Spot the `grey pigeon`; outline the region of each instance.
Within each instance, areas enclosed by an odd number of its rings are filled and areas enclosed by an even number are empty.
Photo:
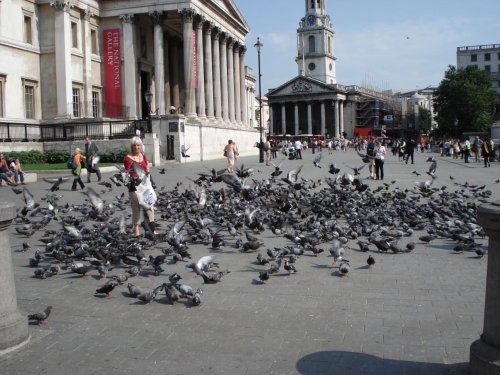
[[[28,316],[28,321],[31,322],[36,322],[38,325],[47,323],[47,320],[51,312],[52,308],[52,306],[48,306],[44,311],[38,313],[30,314]]]

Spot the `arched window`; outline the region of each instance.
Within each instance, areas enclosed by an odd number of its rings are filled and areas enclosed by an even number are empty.
[[[311,4],[310,8],[313,9],[314,7],[314,0],[311,0],[310,4]]]
[[[309,53],[314,53],[315,51],[315,37],[312,35],[311,35],[308,37]]]

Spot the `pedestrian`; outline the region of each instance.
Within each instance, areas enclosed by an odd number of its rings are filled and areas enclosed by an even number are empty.
[[[22,170],[19,157],[16,156],[11,162],[9,166],[10,170],[13,172],[14,176],[15,183],[18,185],[23,184],[24,186],[24,171]]]
[[[101,180],[101,173],[99,168],[97,165],[98,158],[96,160],[98,149],[97,145],[93,142],[92,142],[91,138],[87,136],[85,139],[85,149],[87,172],[87,183],[91,183],[91,173],[96,173],[99,183]]]
[[[125,156],[124,161],[124,167],[128,172],[130,177],[130,181],[128,186],[130,203],[131,203],[132,213],[133,234],[136,236],[140,236],[140,226],[142,222],[141,217],[143,213],[152,229],[154,235],[156,233],[154,223],[154,208],[152,205],[150,208],[146,209],[141,206],[136,192],[136,186],[143,182],[139,178],[138,174],[134,169],[134,163],[140,167],[146,174],[149,174],[149,165],[147,157],[142,151],[143,143],[140,137],[136,136],[131,139],[130,153]]]
[[[375,151],[374,149],[375,155],[375,168],[376,180],[383,180],[384,178],[384,160],[386,152],[386,147],[379,141],[377,141],[376,144]]]
[[[236,145],[234,141],[230,139],[229,141],[228,139],[228,144],[224,147],[224,151],[223,155],[227,158],[227,165],[228,163],[227,169],[228,173],[232,173],[234,172],[233,168],[236,160],[239,153]]]
[[[475,156],[475,162],[480,162],[480,152],[482,144],[481,140],[480,140],[479,136],[476,136],[475,138],[472,146],[471,149]]]
[[[278,147],[276,141],[272,139],[270,140],[271,150],[271,154],[273,159],[275,159],[277,156],[277,151]]]
[[[312,154],[315,154],[317,145],[317,141],[315,138],[312,142]]]
[[[7,184],[12,186],[15,185],[14,177],[14,173],[10,170],[7,162],[5,158],[4,153],[0,153],[0,187],[2,184],[2,180],[6,182]]]
[[[264,142],[263,146],[263,150],[265,154],[265,158],[266,166],[270,165],[269,164],[271,152],[271,145],[269,139],[268,139]]]
[[[376,146],[375,142],[373,138],[370,138],[366,148],[366,155],[367,155],[369,160],[370,160],[368,167],[369,167],[369,172],[370,174],[369,179],[374,179],[375,177],[375,173],[374,175],[375,169],[375,159],[374,161],[375,154],[375,150]]]
[[[469,163],[468,158],[469,160],[470,155],[471,145],[469,140],[467,138],[464,142],[463,147],[463,153],[464,161],[465,163]]]
[[[406,141],[406,154],[407,154],[405,162],[407,165],[409,160],[411,157],[411,164],[414,164],[414,156],[415,146],[415,142],[413,139]]]
[[[483,157],[484,161],[484,167],[490,167],[491,146],[491,145],[490,141],[488,137],[485,137],[481,147],[481,156]]]
[[[302,159],[301,151],[302,149],[302,143],[298,138],[295,142],[295,149],[297,154],[297,158],[300,159]]]
[[[398,160],[406,161],[405,160],[405,156],[407,152],[407,145],[405,140],[401,138],[399,148]]]
[[[76,191],[77,189],[77,184],[79,184],[82,190],[86,187],[81,179],[81,175],[82,163],[86,160],[85,156],[81,155],[81,151],[78,147],[74,149],[73,156],[73,165],[72,174],[75,176],[74,179],[71,191]]]

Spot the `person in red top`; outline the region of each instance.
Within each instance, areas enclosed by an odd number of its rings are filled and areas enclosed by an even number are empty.
[[[137,174],[133,169],[133,162],[137,163],[146,173],[149,173],[149,164],[146,155],[142,152],[143,148],[142,140],[137,135],[131,139],[131,148],[130,153],[125,156],[124,161],[124,168],[129,172],[131,180],[129,187],[129,195],[132,211],[133,234],[136,236],[140,236],[141,214],[142,210],[152,228],[154,234],[156,234],[154,226],[154,208],[144,209],[139,203],[135,188],[139,182]]]
[[[14,179],[14,175],[12,171],[10,171],[9,167],[3,153],[0,153],[0,187],[2,183],[2,180],[6,181],[8,185],[15,185]]]

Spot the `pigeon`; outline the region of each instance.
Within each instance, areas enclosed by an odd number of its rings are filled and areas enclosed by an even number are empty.
[[[156,299],[157,294],[163,289],[163,284],[149,291],[143,292],[137,295],[137,299],[146,303],[147,304],[151,303],[154,299]]]
[[[345,253],[345,248],[341,247],[341,243],[338,239],[334,239],[332,243],[332,247],[329,249],[330,253],[334,259],[334,264],[338,263],[336,262],[338,261],[342,261],[342,259]]]
[[[436,178],[435,171],[436,173],[437,165],[437,161],[432,157],[427,159],[428,162],[431,162],[431,164],[428,171],[426,173],[432,177],[434,179]]]
[[[268,279],[269,281],[269,273],[266,269],[266,271],[260,271],[259,274],[259,278],[261,282],[261,283],[265,283]]]
[[[192,305],[198,306],[201,305],[201,304],[203,300],[203,290],[200,288],[198,288],[194,294],[191,300]]]
[[[340,171],[340,169],[336,167],[336,164],[330,164],[329,167],[329,173],[335,175],[339,173]]]
[[[103,209],[104,207],[104,203],[103,201],[97,193],[90,187],[88,187],[86,192],[85,193],[88,197],[93,207],[96,211],[100,213]]]
[[[369,267],[372,267],[376,262],[372,255],[369,255],[368,260],[367,258],[367,263]]]
[[[110,280],[102,286],[100,288],[96,289],[96,294],[106,294],[107,297],[109,297],[109,295],[114,289],[118,284],[116,281],[112,280]]]
[[[350,265],[348,260],[344,259],[343,259],[340,264],[339,267],[339,271],[342,276],[343,276],[347,275],[350,271]]]
[[[268,264],[269,262],[269,260],[260,253],[257,256],[257,264],[262,265]]]
[[[480,247],[479,247],[475,249],[475,252],[478,258],[482,258],[486,253],[485,249],[484,249]]]
[[[26,206],[27,209],[30,210],[34,208],[35,208],[36,204],[33,194],[25,187],[23,189],[23,196]]]
[[[291,262],[287,259],[285,259],[284,265],[284,269],[287,271],[289,275],[297,272],[297,271],[294,265],[290,263]]]
[[[321,168],[320,163],[320,162],[322,158],[322,153],[318,153],[317,156],[314,157],[313,161],[313,165],[316,167]]]
[[[61,184],[64,182],[68,181],[70,179],[67,177],[59,177],[56,179],[43,178],[44,181],[51,184],[53,185],[49,188],[50,192],[54,192],[59,190]]]
[[[44,311],[38,313],[30,314],[28,316],[28,321],[31,322],[36,322],[38,325],[47,323],[47,320],[51,312],[52,308],[52,306],[48,306]]]
[[[129,293],[130,296],[133,297],[137,297],[144,292],[137,286],[131,283],[128,283],[127,286]]]

